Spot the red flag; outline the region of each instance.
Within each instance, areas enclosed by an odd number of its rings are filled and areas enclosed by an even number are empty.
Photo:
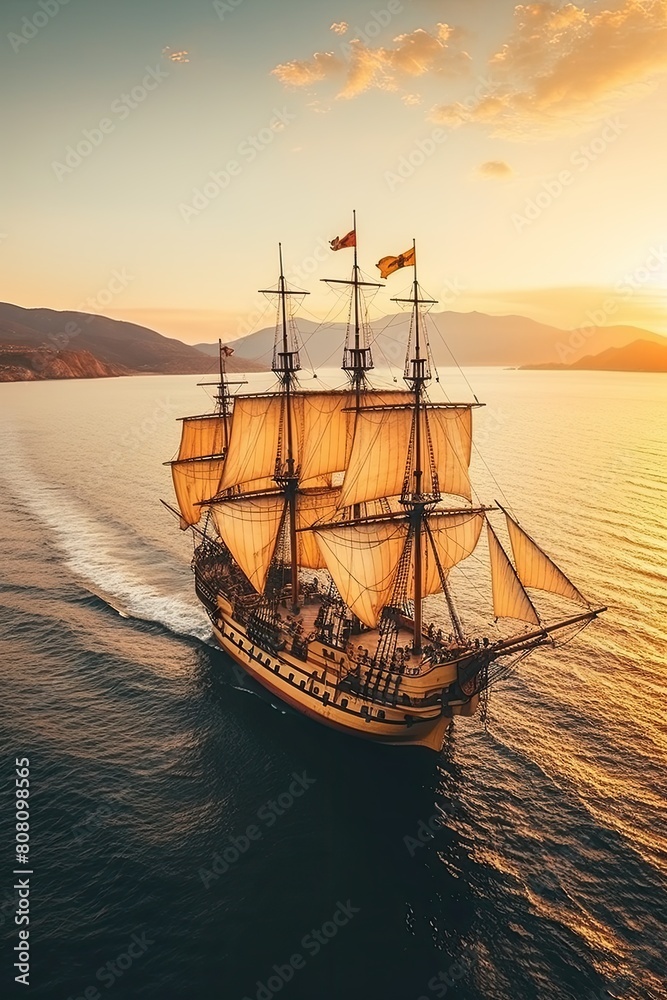
[[[221,352],[223,356],[228,357],[234,354],[234,349],[228,346],[225,345],[221,347]]]
[[[337,237],[334,240],[330,241],[330,246],[333,251],[337,251],[346,248],[351,248],[356,246],[356,232],[354,229],[341,238]]]

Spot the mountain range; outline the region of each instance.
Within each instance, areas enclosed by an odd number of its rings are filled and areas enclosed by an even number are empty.
[[[567,331],[520,316],[493,316],[477,312],[463,313],[446,311],[429,314],[426,327],[435,364],[442,366],[519,366],[577,361],[592,349],[601,350],[624,346],[638,339],[667,345],[667,338],[655,333],[628,326],[590,327],[582,331]],[[336,367],[342,352],[346,328],[343,323],[327,324],[322,328],[312,321],[299,319],[298,326],[302,339],[301,364],[305,367]],[[403,367],[410,321],[410,315],[402,313],[385,317],[371,323],[375,367]],[[239,355],[270,365],[275,329],[267,328],[232,342]],[[199,349],[212,355],[217,352],[217,345],[198,344]]]
[[[664,345],[644,340],[638,340],[622,347],[612,347],[598,354],[586,356],[570,365],[554,364],[523,366],[534,370],[582,370],[636,372],[667,373],[667,338]]]
[[[83,377],[87,378],[144,373],[171,374],[206,374],[217,370],[217,347],[215,360],[193,347],[142,326],[97,315],[78,312],[64,312],[48,309],[27,309],[7,303],[0,303],[0,348],[9,345],[39,352],[28,354],[24,351],[21,364],[17,354],[0,360],[0,380]],[[228,370],[234,372],[259,371],[264,367],[250,360],[232,356],[228,361]],[[54,368],[52,363],[57,359],[61,362]],[[62,374],[48,374],[49,370]]]
[[[27,308],[0,302],[0,381],[31,380],[49,378],[88,378],[138,374],[204,374],[217,372],[218,345],[204,343],[192,346],[139,325],[94,314]],[[433,358],[437,365],[536,367],[563,367],[580,362],[593,348],[603,352],[640,342],[667,348],[667,337],[628,326],[592,327],[579,331],[566,331],[519,316],[501,316],[447,311],[430,314],[426,327]],[[304,368],[339,367],[346,330],[344,323],[323,324],[300,319],[298,325],[302,341],[301,362]],[[400,313],[378,319],[371,324],[375,367],[403,368],[410,323],[410,314]],[[275,332],[272,326],[231,342],[235,353],[226,360],[229,372],[252,372],[270,369]]]

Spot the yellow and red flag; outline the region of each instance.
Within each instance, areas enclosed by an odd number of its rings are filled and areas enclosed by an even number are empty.
[[[382,279],[386,279],[389,275],[402,268],[407,266],[411,266],[415,264],[415,249],[413,248],[397,256],[387,256],[382,258],[376,265],[380,270]]]
[[[333,240],[330,243],[331,250],[336,251],[346,248],[352,248],[356,246],[356,231],[354,229],[342,237],[337,237]]]

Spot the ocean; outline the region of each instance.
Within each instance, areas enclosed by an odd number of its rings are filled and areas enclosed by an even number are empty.
[[[334,733],[274,704],[212,644],[208,622],[193,593],[190,539],[158,501],[172,498],[168,461],[178,448],[178,416],[207,411],[207,401],[192,375],[2,385],[0,619],[3,879],[0,889],[1,979],[19,996],[12,948],[16,943],[12,795],[15,757],[30,759],[30,996],[51,1000],[100,997],[217,1000],[422,1000],[446,996],[460,1000],[656,1000],[667,997],[667,383],[662,375],[474,369],[465,373],[487,408],[477,411],[473,477],[485,499],[506,501],[583,591],[610,610],[570,644],[537,652],[492,691],[487,719],[457,720],[439,756],[418,748],[375,747]],[[450,396],[471,397],[458,373],[444,371]]]

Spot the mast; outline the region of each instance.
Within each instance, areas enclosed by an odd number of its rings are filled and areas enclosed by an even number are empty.
[[[359,410],[361,393],[367,386],[367,372],[373,368],[373,362],[371,348],[366,342],[363,325],[361,298],[362,288],[383,288],[383,283],[363,281],[358,261],[356,210],[353,210],[354,256],[351,279],[321,279],[327,283],[348,285],[352,287],[353,301],[353,347],[349,346],[349,332],[344,349],[342,369],[346,372],[356,395],[356,409]]]
[[[422,417],[424,389],[431,377],[427,364],[427,357],[422,357],[420,321],[420,304],[434,304],[434,300],[420,299],[416,259],[416,243],[413,239],[413,256],[414,266],[413,293],[410,299],[395,298],[395,302],[411,302],[415,326],[413,358],[407,358],[405,380],[413,393],[414,435],[413,470],[413,482],[401,499],[401,503],[410,508],[413,531],[414,561],[414,619],[413,648],[416,655],[422,652],[423,604],[423,580],[422,539],[424,532],[427,505],[437,502],[440,498],[439,493],[426,497],[423,493],[424,460],[422,434]]]
[[[229,409],[229,395],[226,377],[226,350],[223,346],[222,341],[219,337],[218,343],[219,349],[219,369],[220,379],[218,397],[218,404],[223,423],[223,434],[225,454],[227,454],[229,443],[229,429],[228,425]]]
[[[290,546],[291,592],[293,613],[297,613],[299,609],[298,601],[299,591],[297,533],[297,500],[298,478],[295,463],[295,453],[293,431],[293,392],[296,379],[296,373],[300,368],[298,349],[290,350],[288,327],[287,300],[289,296],[297,295],[302,296],[307,293],[288,290],[284,273],[282,247],[279,242],[279,253],[280,273],[278,291],[280,306],[281,350],[277,350],[278,342],[274,351],[273,370],[281,382],[285,401],[286,439],[287,450],[285,468],[276,468],[276,480],[283,489],[287,500]],[[270,290],[259,290],[265,294],[277,294]]]

